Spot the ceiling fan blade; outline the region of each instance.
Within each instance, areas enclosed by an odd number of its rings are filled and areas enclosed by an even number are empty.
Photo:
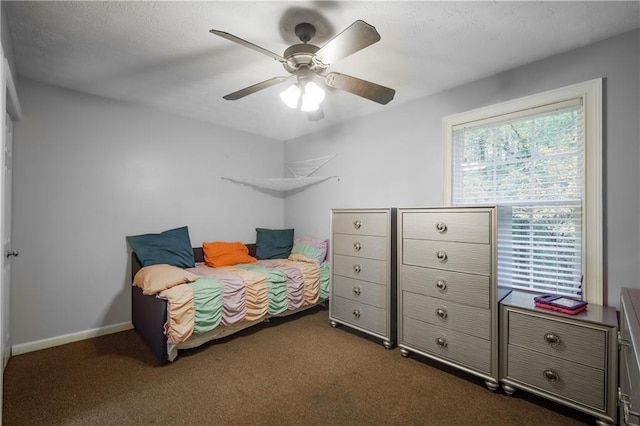
[[[222,97],[226,100],[236,100],[259,91],[267,88],[281,83],[289,79],[291,77],[275,77],[271,79],[260,82],[224,96]]]
[[[210,33],[214,34],[229,40],[237,43],[241,45],[264,54],[280,62],[285,62],[285,59],[281,56],[268,50],[254,44],[238,37],[229,33],[222,31],[211,29]]]
[[[387,87],[383,86],[348,75],[335,72],[332,72],[326,75],[326,83],[329,87],[333,87],[373,101],[383,105],[385,105],[393,99],[395,94],[395,90]]]
[[[374,27],[361,20],[358,20],[334,37],[316,52],[316,58],[326,65],[329,65],[377,42],[381,39],[380,35]]]
[[[324,118],[325,116],[323,110],[321,106],[319,106],[317,110],[307,112],[307,117],[309,121],[318,121]]]

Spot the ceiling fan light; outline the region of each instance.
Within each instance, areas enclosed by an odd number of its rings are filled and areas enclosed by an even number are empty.
[[[294,84],[279,94],[283,102],[289,107],[293,109],[297,108],[301,92],[300,88],[295,84]]]
[[[316,82],[311,81],[311,82],[306,83],[304,92],[305,98],[314,103],[318,105],[324,100],[325,94],[324,90],[315,83]]]
[[[319,104],[315,102],[306,95],[302,95],[302,104],[300,109],[304,112],[310,112],[315,111],[319,109]]]

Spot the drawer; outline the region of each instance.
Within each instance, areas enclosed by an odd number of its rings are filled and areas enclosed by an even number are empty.
[[[620,351],[620,383],[621,391],[627,395],[632,407],[631,411],[636,412],[640,412],[640,358],[640,354],[634,352],[631,342],[630,332],[628,328],[628,324],[624,315],[625,311],[621,311],[621,319],[620,324],[621,330],[621,337],[625,343],[619,345]]]
[[[640,425],[640,289],[622,288],[619,322],[620,332],[619,383],[621,392],[625,395],[630,405],[620,403],[620,425]]]
[[[403,316],[403,326],[401,340],[401,344],[424,352],[465,366],[489,374],[490,370],[491,349],[489,341],[441,327],[436,326]]]
[[[606,409],[605,396],[605,371],[556,357],[543,354],[517,346],[508,345],[507,374],[509,378],[558,396],[602,411]],[[556,381],[551,379],[552,375],[557,377]]]
[[[373,283],[340,276],[334,276],[332,287],[332,295],[337,296],[386,309],[386,300],[387,286],[380,284]]]
[[[404,238],[417,239],[423,239],[458,242],[465,242],[490,244],[491,217],[489,212],[402,212],[402,233]]]
[[[403,317],[408,317],[428,323],[474,336],[487,340],[491,338],[491,319],[490,310],[486,309],[463,305],[415,293],[402,291],[402,299]]]
[[[603,329],[590,328],[585,325],[577,325],[558,320],[511,311],[508,312],[509,340],[508,344],[530,349],[543,353],[604,370],[606,365],[607,332]]]
[[[634,412],[640,412],[640,372],[638,369],[637,360],[628,352],[624,346],[621,347],[620,366],[620,384],[621,392],[627,396]]]
[[[333,253],[357,257],[383,260],[387,260],[387,251],[388,241],[386,237],[360,235],[340,234],[334,234],[332,242],[333,244]]]
[[[387,285],[387,262],[379,260],[367,259],[341,255],[333,255],[333,274],[342,276]]]
[[[411,265],[475,274],[490,276],[491,272],[491,246],[484,244],[474,244],[445,242],[426,240],[419,240],[403,239],[402,244],[403,244],[402,263],[406,265]]]
[[[401,265],[401,284],[403,290],[477,307],[482,308],[489,309],[490,305],[490,277],[483,275],[476,275],[429,268],[418,267],[407,265]]]
[[[640,426],[640,416],[638,412],[634,411],[634,408],[627,408],[626,416],[624,407],[620,409],[620,425],[629,426]]]
[[[332,218],[332,233],[361,235],[384,236],[388,236],[389,212],[334,212]]]
[[[331,314],[332,318],[343,321],[352,325],[380,334],[386,335],[386,310],[374,306],[340,297],[333,297],[330,302],[331,306]]]

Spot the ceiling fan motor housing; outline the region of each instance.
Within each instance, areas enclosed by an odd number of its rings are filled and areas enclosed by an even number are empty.
[[[312,24],[306,23],[300,23],[295,28],[295,33],[303,43],[290,46],[284,52],[283,56],[286,60],[283,64],[284,68],[290,73],[295,73],[303,67],[305,67],[314,72],[324,72],[329,66],[324,64],[315,57],[316,52],[321,48],[307,42],[315,35],[316,29]]]
[[[312,24],[304,22],[306,23],[301,23],[296,26],[294,31],[297,37],[304,43],[309,42],[314,36],[316,32],[315,28]]]
[[[286,70],[291,73],[295,73],[302,66],[306,67],[315,72],[321,72],[327,69],[328,66],[316,59],[315,54],[320,48],[317,46],[310,44],[295,44],[286,49],[283,55],[286,60],[283,65]]]

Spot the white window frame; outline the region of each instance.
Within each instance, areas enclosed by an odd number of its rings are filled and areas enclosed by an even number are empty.
[[[603,223],[602,184],[603,180],[602,169],[602,79],[600,78],[569,86],[492,105],[445,117],[442,122],[443,140],[443,181],[444,205],[452,206],[453,176],[453,130],[454,126],[529,109],[578,97],[582,97],[584,108],[584,128],[585,136],[584,151],[585,197],[582,204],[584,225],[582,246],[583,260],[583,299],[590,303],[602,305],[604,301],[603,262]]]

